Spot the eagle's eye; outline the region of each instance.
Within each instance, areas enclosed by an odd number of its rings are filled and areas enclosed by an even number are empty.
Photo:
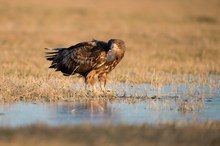
[[[111,46],[111,50],[115,50],[118,49],[118,45],[116,44],[112,44]]]

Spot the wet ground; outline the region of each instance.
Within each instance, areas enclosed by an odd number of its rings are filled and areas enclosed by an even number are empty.
[[[179,85],[174,87],[170,86],[165,86],[153,89],[148,85],[127,85],[122,88],[117,88],[123,85],[111,85],[110,88],[118,93],[118,97],[114,101],[106,99],[104,100],[100,98],[92,99],[81,102],[67,102],[45,103],[29,103],[21,102],[0,104],[0,126],[7,126],[12,127],[43,123],[53,126],[60,125],[70,125],[89,124],[93,125],[106,124],[132,124],[136,125],[143,124],[152,124],[169,123],[182,122],[184,123],[213,121],[220,121],[220,94],[219,88],[215,88],[208,86],[200,86],[196,85],[192,86]],[[123,89],[123,91],[119,91],[118,89]]]

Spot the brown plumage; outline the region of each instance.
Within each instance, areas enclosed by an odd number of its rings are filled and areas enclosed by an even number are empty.
[[[101,89],[105,92],[105,87],[107,76],[108,73],[112,71],[121,60],[123,58],[125,51],[125,45],[124,41],[117,39],[111,39],[107,42],[92,40],[93,41],[79,43],[68,48],[64,48],[46,49],[49,50],[53,50],[45,53],[48,55],[46,56],[47,60],[52,61],[51,66],[48,68],[53,68],[57,71],[62,71],[63,75],[68,76],[73,75],[78,73],[79,74],[85,78],[86,87],[91,85],[93,89],[94,93],[96,91],[95,87],[96,77],[98,77],[100,84]]]

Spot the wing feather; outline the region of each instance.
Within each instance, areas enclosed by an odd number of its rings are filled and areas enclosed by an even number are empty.
[[[107,45],[107,43],[94,40],[93,41],[87,42],[83,42],[75,45],[68,48],[62,48],[48,49],[46,50],[50,50],[50,52],[46,52],[47,57],[46,55],[47,60],[52,61],[51,66],[48,68],[54,68],[57,70],[55,71],[60,71],[65,75],[71,75],[75,73],[86,72],[87,72],[95,67],[97,67],[103,64],[103,60],[104,62],[106,57],[106,52],[105,52]]]

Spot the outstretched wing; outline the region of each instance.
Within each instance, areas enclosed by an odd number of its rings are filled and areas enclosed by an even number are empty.
[[[52,62],[50,68],[54,68],[57,70],[55,71],[60,71],[65,75],[71,75],[75,73],[79,73],[83,74],[93,69],[98,66],[105,61],[106,53],[107,43],[94,40],[93,41],[80,43],[75,45],[68,48],[58,48],[52,49],[52,52],[46,52],[47,56],[46,55],[47,60],[53,61]]]

